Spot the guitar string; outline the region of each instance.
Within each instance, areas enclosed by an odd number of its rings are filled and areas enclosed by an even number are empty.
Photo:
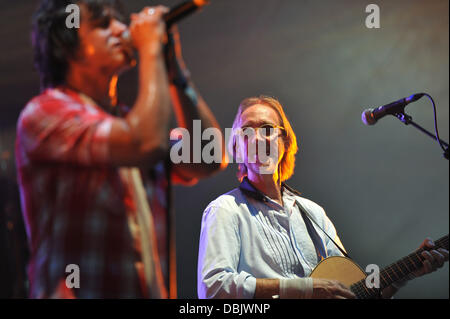
[[[407,275],[404,271],[400,265],[404,266],[409,273],[411,273],[418,268],[420,268],[422,259],[420,253],[424,251],[424,249],[421,249],[416,252],[409,255],[400,260],[396,263],[394,263],[386,267],[382,272],[380,277],[385,283],[386,288],[388,282],[383,276],[384,273],[394,282],[403,278]],[[370,297],[378,292],[374,288],[373,291],[369,291],[369,289],[365,284],[365,280],[362,280],[350,286],[351,290],[357,295],[361,295],[364,297]],[[436,241],[436,249],[443,247],[448,247],[448,235]],[[397,279],[393,280],[395,276]]]
[[[397,279],[393,281],[399,280],[405,277],[409,273],[410,273],[421,267],[421,261],[424,258],[419,254],[425,250],[421,249],[416,252],[411,254],[400,260],[396,263],[394,263],[388,266],[383,270],[381,275],[385,273],[393,280],[394,275]],[[448,235],[436,241],[436,248],[448,247]],[[409,272],[405,274],[405,272],[402,266]],[[380,277],[386,281],[383,276]]]

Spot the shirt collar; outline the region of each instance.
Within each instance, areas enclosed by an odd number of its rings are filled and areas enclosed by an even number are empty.
[[[268,202],[269,198],[251,184],[247,177],[244,177],[239,187],[242,192],[246,195],[254,199],[259,201]]]
[[[266,203],[272,202],[275,203],[275,202],[256,188],[251,184],[247,177],[244,177],[239,187],[242,192],[246,195],[258,201]],[[295,196],[300,194],[297,191],[288,186],[284,183],[282,183],[282,191],[283,201],[286,206],[291,206],[295,205]]]

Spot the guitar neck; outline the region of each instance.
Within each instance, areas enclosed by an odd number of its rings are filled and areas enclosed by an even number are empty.
[[[352,285],[351,289],[358,297],[363,299],[372,298],[378,295],[379,289],[382,290],[395,282],[403,279],[410,274],[422,267],[424,258],[421,254],[424,250],[422,248],[386,267],[380,271],[380,288],[378,289],[370,289],[366,287],[365,280],[362,280]],[[435,241],[435,249],[442,248],[449,249],[448,235],[447,235]]]

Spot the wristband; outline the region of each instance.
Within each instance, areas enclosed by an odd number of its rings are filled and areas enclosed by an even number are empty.
[[[297,278],[289,279],[283,278],[279,280],[279,297],[282,299],[307,299],[312,297],[313,289],[313,278]]]

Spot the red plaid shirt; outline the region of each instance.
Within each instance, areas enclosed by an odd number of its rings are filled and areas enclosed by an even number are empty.
[[[84,96],[65,88],[47,90],[30,101],[20,115],[17,128],[16,157],[23,215],[25,220],[31,253],[28,269],[30,284],[30,297],[124,298],[138,298],[149,297],[142,266],[141,245],[136,217],[136,204],[133,198],[134,187],[119,174],[121,169],[110,164],[108,150],[108,139],[113,117]],[[160,164],[153,169],[147,191],[152,198],[149,202],[156,222],[155,228],[164,238],[164,225],[166,211],[167,181],[164,165]],[[80,270],[80,288],[67,289],[65,284],[68,274],[65,267],[70,264],[77,264]],[[154,253],[156,279],[152,297],[166,297],[158,255]],[[160,240],[162,252],[166,253],[165,240]],[[148,241],[152,242],[157,235],[153,233]]]

